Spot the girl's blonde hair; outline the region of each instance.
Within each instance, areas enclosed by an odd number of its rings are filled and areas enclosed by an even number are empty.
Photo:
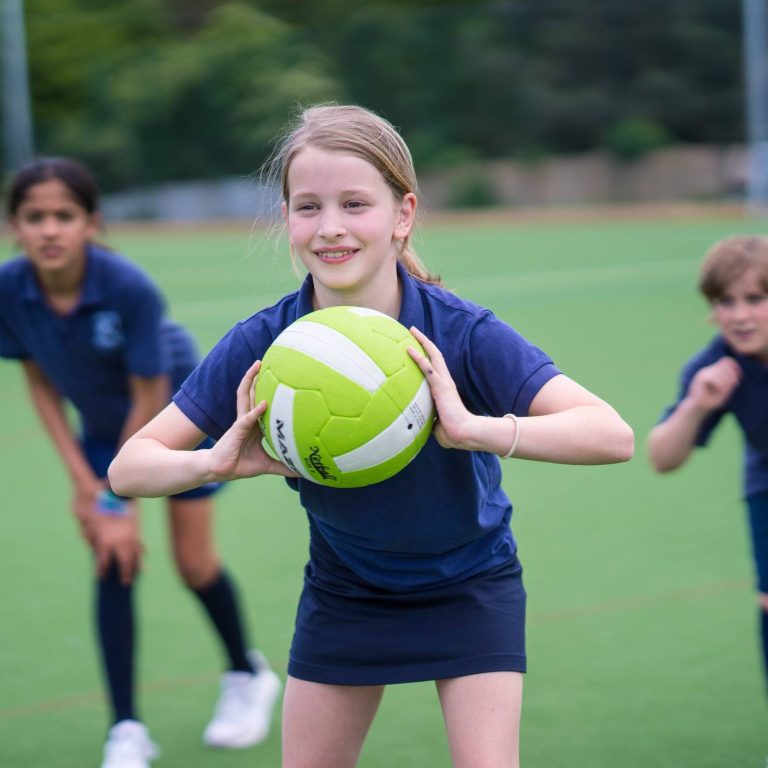
[[[750,268],[756,268],[763,289],[768,293],[768,237],[747,235],[741,235],[723,239],[710,248],[705,257],[700,270],[699,291],[711,302],[722,298],[730,284]]]
[[[289,198],[288,174],[291,163],[299,152],[310,146],[330,151],[338,151],[355,155],[372,164],[381,174],[398,201],[407,193],[418,194],[418,185],[410,151],[401,136],[391,123],[373,112],[359,106],[327,104],[314,106],[303,110],[289,126],[277,144],[267,164],[267,177],[280,187],[283,200],[287,203]],[[398,259],[412,276],[427,283],[441,284],[440,277],[429,272],[417,256],[410,243],[410,236],[403,240]]]

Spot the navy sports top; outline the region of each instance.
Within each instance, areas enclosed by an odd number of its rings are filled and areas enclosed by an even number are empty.
[[[165,373],[170,374],[175,388],[198,362],[191,338],[184,330],[164,319],[164,301],[158,289],[142,270],[116,253],[91,244],[88,248],[84,284],[77,306],[68,314],[62,316],[51,309],[39,288],[31,262],[22,255],[0,266],[0,356],[20,360],[31,359],[38,365],[61,395],[72,403],[81,416],[83,432],[88,436],[111,441],[118,441],[130,405],[128,376],[152,377]]]
[[[290,480],[310,518],[312,537],[321,536],[346,566],[372,585],[395,591],[459,581],[510,559],[517,549],[509,527],[512,505],[501,487],[500,459],[489,453],[442,449],[432,435],[416,458],[398,474],[382,482],[361,488],[333,489],[302,479]],[[401,324],[419,328],[440,347],[465,405],[474,413],[498,416],[511,412],[525,416],[535,395],[546,382],[559,373],[550,358],[486,309],[456,297],[450,291],[413,279],[398,265],[402,287]],[[177,405],[202,431],[218,439],[236,418],[236,389],[247,368],[263,355],[274,338],[289,324],[312,311],[312,279],[309,275],[300,290],[235,325],[212,351],[173,397]]]
[[[716,362],[724,356],[729,356],[735,359],[743,371],[743,378],[725,405],[713,413],[705,420],[697,437],[696,446],[706,446],[711,435],[724,415],[730,412],[735,416],[744,434],[745,455],[743,485],[745,497],[768,491],[768,367],[753,357],[739,355],[732,350],[721,336],[717,336],[709,344],[686,363],[680,376],[680,387],[677,401],[665,410],[662,421],[669,416],[686,395],[691,381],[698,370]]]

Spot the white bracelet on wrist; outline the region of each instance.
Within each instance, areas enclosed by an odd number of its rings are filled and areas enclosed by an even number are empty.
[[[502,417],[511,419],[515,425],[515,433],[511,447],[508,452],[500,457],[504,459],[510,458],[515,452],[518,446],[520,437],[520,427],[518,417],[512,413],[507,413]]]

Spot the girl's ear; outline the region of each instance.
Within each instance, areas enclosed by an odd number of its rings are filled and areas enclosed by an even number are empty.
[[[414,223],[417,206],[417,199],[415,193],[406,193],[399,204],[393,237],[398,240],[404,240],[409,236]]]
[[[86,235],[88,240],[92,240],[102,227],[102,217],[99,211],[89,214],[89,222]]]
[[[287,223],[288,217],[288,209],[287,204],[284,200],[280,205],[281,213],[285,222]]]

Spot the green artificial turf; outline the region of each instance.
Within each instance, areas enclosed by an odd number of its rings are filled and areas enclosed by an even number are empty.
[[[632,463],[605,467],[567,467],[512,460],[505,464],[505,485],[514,503],[513,529],[518,540],[528,594],[528,655],[522,724],[522,762],[526,768],[744,768],[762,766],[768,747],[766,699],[757,648],[756,610],[746,527],[740,495],[740,435],[729,420],[684,469],[665,477],[652,474],[645,457],[645,438],[665,405],[674,397],[679,368],[711,335],[706,308],[695,292],[696,270],[706,248],[718,238],[743,231],[767,231],[766,221],[709,216],[671,219],[618,219],[427,223],[415,242],[422,256],[461,296],[483,303],[549,353],[564,372],[613,404],[636,430],[637,450]],[[0,363],[3,421],[0,444],[4,484],[1,593],[3,610],[0,663],[0,765],[10,768],[82,768],[97,766],[107,721],[91,628],[91,563],[70,516],[67,479],[29,404],[17,364]],[[266,744],[244,752],[211,753],[199,739],[216,697],[220,655],[200,610],[178,582],[171,565],[162,503],[145,502],[143,521],[148,552],[140,587],[140,709],[164,753],[158,767],[276,768],[279,764],[279,721]],[[115,229],[108,242],[143,265],[166,292],[172,316],[192,329],[203,353],[237,320],[268,304],[296,286],[285,250],[243,229],[195,230]],[[255,637],[278,671],[284,674],[307,545],[306,521],[295,496],[277,477],[235,482],[218,497],[217,535],[223,559],[237,580]],[[364,748],[360,768],[428,768],[450,765],[439,707],[431,683],[390,687]],[[7,238],[2,253],[14,252]]]

